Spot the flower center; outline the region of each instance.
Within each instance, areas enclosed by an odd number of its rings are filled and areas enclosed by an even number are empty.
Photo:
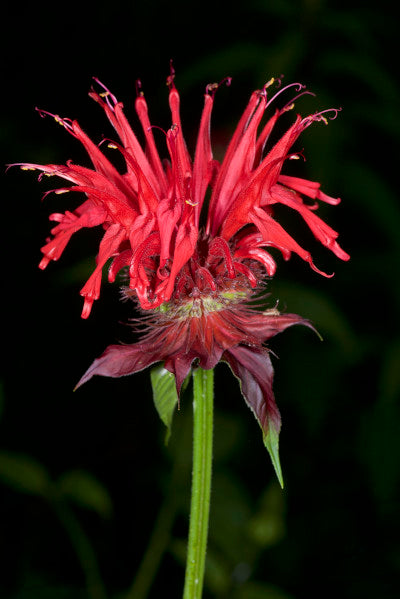
[[[199,318],[208,314],[226,309],[235,304],[245,301],[248,297],[248,293],[243,290],[239,290],[223,291],[219,293],[207,294],[201,293],[198,289],[194,289],[191,294],[191,297],[179,302],[166,302],[160,305],[158,309],[161,313],[179,320],[186,320],[192,318]]]

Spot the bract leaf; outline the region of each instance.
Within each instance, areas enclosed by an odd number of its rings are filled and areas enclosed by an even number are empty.
[[[280,463],[279,452],[279,429],[275,428],[273,421],[270,419],[268,419],[268,426],[267,433],[263,435],[264,444],[268,451],[276,473],[279,482],[282,489],[284,486],[283,477]]]
[[[264,443],[270,455],[277,477],[283,489],[283,480],[279,457],[279,435],[281,424],[280,414],[275,402],[272,388],[273,376],[273,368],[268,353],[243,346],[238,346],[225,352],[224,359],[229,365],[234,375],[239,379],[241,391],[245,401],[254,414],[262,430]]]
[[[162,421],[167,428],[165,443],[166,445],[168,443],[171,433],[173,413],[178,402],[178,397],[176,389],[175,377],[172,373],[165,369],[163,365],[159,364],[151,369],[150,375],[153,393],[153,398],[156,409]]]

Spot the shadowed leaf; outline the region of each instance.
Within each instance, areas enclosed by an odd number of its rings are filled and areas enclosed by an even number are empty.
[[[101,516],[106,518],[111,516],[112,510],[112,505],[108,492],[100,482],[89,473],[81,470],[76,470],[64,473],[58,480],[57,485],[59,490],[64,497],[72,501],[82,507],[95,511]]]
[[[285,531],[284,506],[284,496],[280,491],[278,486],[275,482],[269,485],[261,497],[259,504],[259,508],[254,514],[248,524],[248,534],[255,543],[261,547],[269,547],[277,543],[284,537]]]
[[[250,582],[243,585],[239,590],[234,596],[235,599],[293,599],[292,595],[287,594],[286,592],[279,588],[272,585],[260,582]]]
[[[15,489],[22,492],[35,495],[46,496],[48,490],[50,485],[50,479],[47,470],[38,462],[26,455],[20,454],[15,454],[7,452],[0,452],[0,481]]]

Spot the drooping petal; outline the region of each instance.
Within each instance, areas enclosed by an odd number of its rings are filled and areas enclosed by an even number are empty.
[[[341,202],[340,198],[334,198],[324,193],[320,190],[320,183],[312,181],[307,180],[300,178],[281,174],[278,179],[278,182],[292,189],[313,199],[320,200],[332,205],[337,205]]]
[[[107,212],[103,207],[95,205],[92,200],[87,200],[78,208],[73,212],[68,211],[64,214],[54,214],[50,215],[50,219],[60,223],[52,228],[51,232],[54,238],[48,241],[41,249],[44,256],[39,265],[41,269],[45,268],[51,260],[55,261],[59,259],[67,245],[72,235],[83,228],[90,228],[103,224],[107,216]]]
[[[315,236],[324,246],[328,248],[339,258],[343,260],[347,260],[351,257],[347,253],[343,251],[336,241],[338,234],[297,197],[294,193],[280,185],[274,185],[270,194],[272,200],[283,204],[299,212]]]
[[[97,258],[97,264],[95,269],[90,277],[79,293],[84,297],[84,305],[82,313],[82,318],[88,318],[94,301],[98,299],[100,295],[100,290],[102,274],[102,270],[105,264],[112,256],[116,254],[122,242],[126,237],[126,231],[118,224],[113,224],[108,228],[101,241]]]

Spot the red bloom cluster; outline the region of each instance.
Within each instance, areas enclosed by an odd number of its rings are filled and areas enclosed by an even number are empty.
[[[282,204],[298,212],[319,241],[342,260],[350,258],[336,242],[337,233],[317,216],[318,200],[335,205],[341,201],[323,194],[318,183],[280,174],[285,160],[299,157],[290,150],[300,134],[315,121],[326,121],[327,110],[302,118],[298,116],[283,136],[265,153],[265,148],[272,130],[282,114],[293,107],[293,101],[273,113],[265,124],[260,125],[265,112],[277,95],[294,86],[303,94],[303,85],[293,84],[281,89],[270,99],[267,92],[274,80],[252,94],[233,135],[221,165],[213,158],[210,136],[210,121],[217,85],[207,85],[194,158],[190,158],[183,135],[180,114],[180,99],[172,73],[168,80],[172,126],[165,134],[169,160],[161,160],[157,150],[145,98],[139,87],[135,105],[145,139],[144,150],[124,115],[122,104],[101,84],[101,94],[92,88],[90,95],[103,109],[121,141],[107,146],[119,150],[126,162],[126,172],[119,173],[100,148],[92,142],[76,122],[56,116],[56,120],[83,144],[93,163],[92,169],[73,164],[55,165],[21,164],[23,169],[37,169],[48,175],[56,175],[71,182],[73,186],[56,189],[56,193],[71,191],[85,193],[85,200],[76,210],[51,214],[50,220],[57,222],[44,248],[41,268],[60,257],[72,235],[80,229],[101,226],[105,231],[100,243],[95,269],[80,292],[84,298],[83,317],[88,318],[93,302],[99,297],[103,267],[110,261],[108,276],[111,283],[122,268],[128,273],[129,286],[125,294],[136,297],[142,309],[148,311],[148,330],[139,343],[125,346],[111,346],[95,361],[81,380],[80,385],[96,374],[115,377],[136,372],[158,361],[164,361],[166,368],[175,374],[178,392],[195,359],[204,368],[213,368],[218,361],[225,360],[241,382],[243,395],[262,426],[267,447],[277,446],[280,418],[272,393],[272,367],[263,342],[294,323],[308,324],[295,314],[281,315],[276,309],[260,312],[246,306],[266,277],[275,274],[276,264],[266,247],[278,248],[286,260],[295,252],[316,271],[311,255],[290,236],[273,216],[274,204]],[[206,215],[202,214],[204,229],[199,224],[207,189],[211,189]]]

